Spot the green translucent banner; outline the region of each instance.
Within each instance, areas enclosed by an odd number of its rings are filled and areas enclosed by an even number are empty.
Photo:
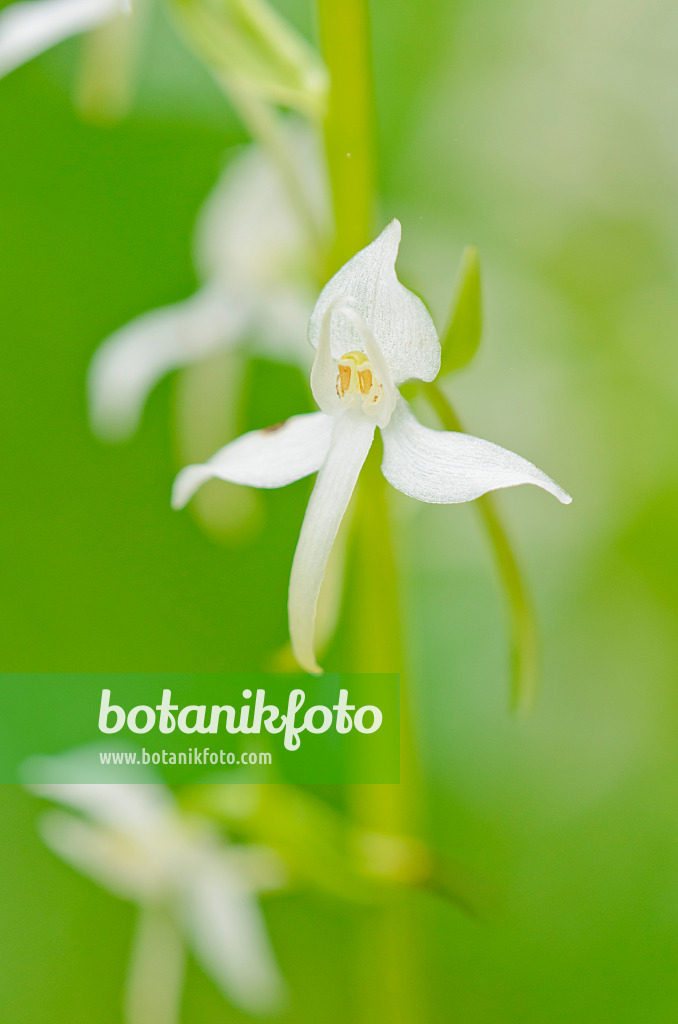
[[[0,675],[0,783],[58,783],[151,782],[161,778],[170,783],[395,783],[399,782],[399,676],[392,674],[339,674],[320,677],[256,673],[84,673],[18,674],[4,673]]]

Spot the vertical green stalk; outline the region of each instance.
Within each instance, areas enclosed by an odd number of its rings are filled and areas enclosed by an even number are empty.
[[[399,672],[401,685],[400,785],[364,785],[351,786],[350,803],[353,815],[368,829],[386,834],[409,836],[417,833],[417,818],[420,807],[418,779],[404,666],[397,572],[392,541],[386,481],[380,471],[381,445],[376,439],[361,475],[350,543],[345,629],[350,638],[351,663],[344,668],[362,672]],[[419,970],[420,943],[411,893],[395,893],[389,903],[376,914],[372,927],[363,927],[360,940],[361,1018],[373,1024],[381,1020],[392,1024],[413,1024],[424,1017],[421,1001]]]
[[[374,112],[369,10],[367,0],[317,0],[318,21],[322,54],[331,78],[328,111],[324,122],[325,142],[335,217],[335,235],[331,269],[335,270],[369,242],[372,236],[375,183]]]
[[[75,102],[81,114],[90,121],[105,123],[120,120],[128,113],[133,97],[140,43],[148,13],[146,3],[142,1],[135,3],[134,15],[121,14],[86,33],[82,41],[80,71],[76,86]]]
[[[185,957],[184,945],[175,924],[159,906],[150,905],[140,907],[126,987],[124,1017],[126,1024],[179,1024],[182,992],[184,979]]]
[[[362,796],[381,794],[380,814],[389,805],[383,821],[370,821],[371,825],[395,831],[411,831],[415,811],[402,798],[409,794],[415,777],[415,761],[408,696],[405,686],[406,661],[403,646],[398,576],[392,534],[386,482],[380,468],[382,446],[378,434],[360,477],[351,540],[351,569],[349,578],[351,597],[347,602],[352,618],[350,630],[352,636],[353,670],[363,672],[399,672],[401,677],[401,786],[362,786],[356,794],[356,801]]]
[[[354,816],[368,828],[392,834],[412,834],[416,798],[412,734],[402,671],[403,661],[396,566],[393,552],[385,481],[380,471],[380,446],[377,440],[368,458],[358,484],[357,503],[350,537],[346,627],[350,640],[351,664],[342,667],[362,672],[401,671],[401,785],[364,785],[351,787],[350,799]],[[330,74],[329,106],[324,125],[325,142],[335,218],[335,235],[330,272],[342,265],[372,239],[375,187],[374,112],[368,0],[317,0],[322,55]],[[395,899],[376,916],[372,927],[362,929],[360,965],[364,981],[360,1003],[361,1018],[372,1023],[382,1020],[394,1024],[410,1024],[422,1018],[416,963],[419,943],[407,898]]]

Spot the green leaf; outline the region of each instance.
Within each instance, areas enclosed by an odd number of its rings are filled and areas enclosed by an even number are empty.
[[[536,701],[538,682],[538,629],[529,593],[511,543],[492,495],[487,494],[473,501],[473,505],[480,516],[494,555],[497,571],[503,587],[509,615],[511,654],[511,704],[514,710],[531,711]],[[429,402],[446,430],[464,432],[464,428],[446,396],[436,384],[431,384],[420,387],[420,392]]]
[[[447,326],[441,336],[442,355],[441,374],[457,370],[467,365],[473,358],[479,346],[482,332],[482,320],[480,267],[477,249],[470,245],[464,251],[461,265],[456,283]]]

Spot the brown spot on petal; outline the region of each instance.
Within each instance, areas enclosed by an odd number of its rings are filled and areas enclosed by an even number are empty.
[[[281,422],[262,428],[261,432],[266,434],[273,433],[283,428],[288,421],[286,420]]]

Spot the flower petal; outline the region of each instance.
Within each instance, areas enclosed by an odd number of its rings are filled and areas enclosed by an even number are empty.
[[[422,301],[399,282],[395,272],[395,263],[401,236],[401,224],[395,219],[374,241],[345,264],[323,288],[310,320],[309,335],[312,344],[317,348],[323,316],[330,303],[338,297],[351,297],[374,335],[390,369],[395,385],[413,377],[428,381],[435,379],[440,366],[440,345],[432,319]],[[338,360],[349,351],[364,351],[364,346],[354,325],[338,311],[331,324],[331,349],[333,357]]]
[[[179,910],[198,962],[231,1001],[249,1012],[260,1013],[270,1011],[281,1003],[284,993],[284,984],[275,960],[262,913],[246,879],[241,878],[216,856],[204,856],[192,871],[185,876],[185,893]]]
[[[215,477],[230,482],[254,487],[269,488],[282,487],[318,471],[324,460],[330,444],[333,419],[320,412],[294,416],[281,424],[247,433],[224,447],[204,464],[187,466],[176,477],[172,493],[172,508],[182,508],[203,483]]]
[[[154,895],[163,882],[158,864],[140,854],[140,848],[101,828],[62,812],[54,811],[43,815],[39,822],[39,831],[44,842],[53,852],[73,868],[122,899],[137,901]]]
[[[159,380],[170,371],[203,358],[219,349],[235,344],[244,329],[249,312],[235,294],[231,296],[222,289],[205,288],[183,302],[143,314],[111,335],[97,350],[90,365],[88,383],[90,414],[93,429],[100,437],[110,440],[119,440],[131,435],[137,427],[148,394]]]
[[[419,423],[404,400],[400,398],[388,427],[383,431],[384,451],[382,470],[387,480],[400,491],[419,500],[434,503],[455,503],[473,500],[489,491],[529,483],[539,486],[567,505],[572,498],[536,466],[517,455],[492,443],[462,433],[433,430]]]
[[[298,365],[306,377],[311,366],[314,353],[308,341],[307,331],[309,318],[313,303],[313,297],[302,284],[283,286],[252,294],[252,319],[247,332],[252,342],[252,350],[272,361]]]
[[[294,655],[299,664],[309,672],[317,673],[321,671],[316,662],[314,651],[314,629],[319,594],[327,562],[338,530],[373,440],[375,423],[361,413],[348,412],[336,417],[329,452],[320,471],[306,511],[292,566],[288,602],[290,637]]]
[[[309,233],[293,204],[280,167],[266,148],[252,143],[235,155],[203,205],[197,220],[194,241],[194,258],[199,275],[216,286],[220,283],[244,298],[251,306],[254,316],[249,330],[258,350],[273,359],[297,362],[307,373],[313,354],[308,341],[308,322],[316,295],[309,283],[314,277],[315,259],[309,239]],[[281,122],[281,137],[290,160],[289,170],[299,183],[320,238],[327,234],[329,222],[328,192],[322,159],[315,134],[302,122],[287,118]]]
[[[117,0],[22,0],[5,8],[0,14],[0,78],[57,43],[71,36],[88,30],[114,16],[122,8]]]
[[[35,783],[27,787],[37,795],[64,805],[88,815],[93,821],[131,836],[140,837],[155,831],[164,824],[173,811],[174,805],[170,790],[161,784],[73,783]],[[39,759],[43,766],[40,774],[44,777],[52,763],[54,775],[62,777],[64,773],[63,768],[68,766],[70,757],[74,772],[77,766],[74,754],[61,757]],[[38,768],[37,758],[34,763],[36,772]]]

